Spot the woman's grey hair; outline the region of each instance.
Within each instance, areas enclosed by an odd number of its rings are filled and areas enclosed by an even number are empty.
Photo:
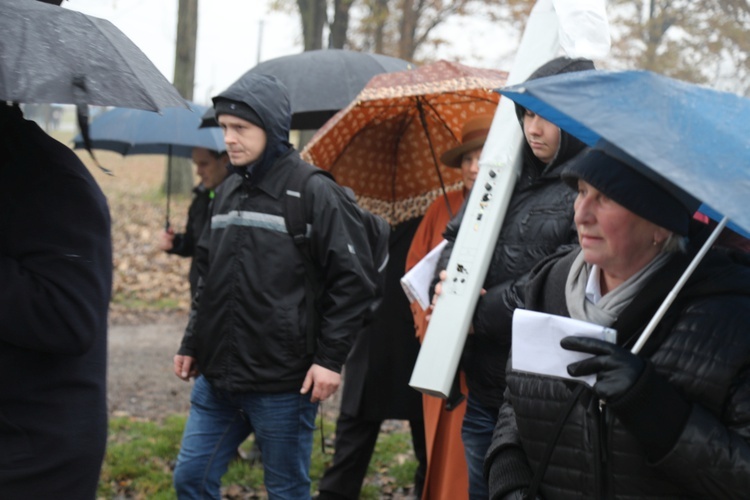
[[[685,253],[687,248],[687,237],[681,236],[674,233],[670,233],[669,237],[665,241],[662,247],[662,251],[668,253]]]

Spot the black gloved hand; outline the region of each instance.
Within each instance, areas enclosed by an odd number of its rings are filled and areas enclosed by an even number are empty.
[[[574,336],[568,336],[561,340],[560,345],[567,350],[576,351],[593,354],[593,357],[567,365],[567,371],[572,376],[597,375],[597,381],[593,387],[594,392],[604,401],[613,401],[623,396],[636,382],[644,370],[645,364],[641,358],[627,350],[615,344],[597,339]]]

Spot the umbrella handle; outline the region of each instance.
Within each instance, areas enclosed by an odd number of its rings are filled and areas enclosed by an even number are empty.
[[[167,187],[166,212],[165,231],[169,231],[170,227],[170,200],[171,188],[172,166],[172,146],[171,143],[168,147],[168,154],[167,177]]]

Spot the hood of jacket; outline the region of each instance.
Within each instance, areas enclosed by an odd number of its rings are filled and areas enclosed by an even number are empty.
[[[526,140],[523,144],[523,153],[524,165],[531,167],[534,171],[529,173],[535,178],[544,172],[564,163],[578,154],[586,146],[580,140],[561,129],[560,134],[560,143],[557,154],[550,164],[546,164],[535,156]],[[551,60],[541,66],[530,75],[526,81],[564,73],[583,71],[595,69],[593,61],[582,58],[570,58],[562,56]],[[523,120],[526,110],[523,106],[516,103],[514,108],[523,132]]]
[[[211,99],[215,105],[218,100],[226,99],[241,102],[253,109],[261,119],[266,135],[266,147],[260,159],[248,165],[230,165],[230,170],[245,177],[248,172],[252,172],[252,183],[256,184],[271,167],[276,160],[292,147],[288,140],[291,123],[291,107],[287,89],[278,79],[272,76],[254,73],[247,73],[224,91]]]

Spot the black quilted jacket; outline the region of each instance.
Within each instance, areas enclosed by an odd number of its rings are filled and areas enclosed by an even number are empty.
[[[614,402],[601,408],[589,388],[585,390],[566,420],[549,462],[540,491],[543,499],[578,499],[749,498],[750,482],[750,267],[730,261],[725,255],[709,254],[684,288],[641,352],[651,372],[647,389],[668,384],[669,403],[659,398],[637,400],[626,412]],[[488,474],[492,499],[529,484],[545,448],[555,432],[555,422],[578,383],[508,370],[506,400],[502,407],[485,468]],[[633,343],[686,265],[687,257],[677,256],[660,271],[613,325],[625,347]],[[526,289],[526,303],[528,308],[567,316],[561,287],[573,258],[573,254],[544,264]],[[666,434],[672,436],[657,458],[653,456],[655,441],[663,441]],[[676,419],[681,425],[668,427],[679,408],[684,408],[684,418]]]

